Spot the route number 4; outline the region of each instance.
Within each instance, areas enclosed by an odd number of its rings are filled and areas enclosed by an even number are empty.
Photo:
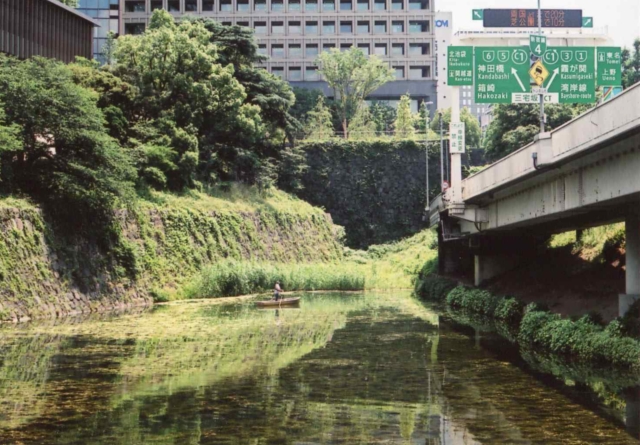
[[[536,35],[530,35],[530,49],[532,54],[537,57],[542,57],[546,53],[547,47],[547,40],[546,36]]]

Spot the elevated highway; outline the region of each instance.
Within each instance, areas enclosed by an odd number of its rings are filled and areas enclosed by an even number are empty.
[[[627,233],[627,296],[621,296],[621,312],[625,311],[628,304],[640,296],[640,173],[640,84],[610,101],[600,105],[553,131],[539,135],[535,141],[493,164],[484,170],[466,179],[435,200],[430,207],[430,224],[440,227],[442,254],[447,257],[448,244],[466,244],[473,254],[475,280],[477,284],[495,276],[514,266],[531,251],[536,237],[569,230],[581,229],[609,223],[625,221]]]

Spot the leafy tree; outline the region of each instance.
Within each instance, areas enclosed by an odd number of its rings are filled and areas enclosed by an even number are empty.
[[[306,127],[308,135],[306,139],[314,141],[324,141],[332,139],[334,136],[334,130],[331,121],[331,113],[324,103],[324,96],[319,96],[315,108],[311,111],[307,113]]]
[[[539,109],[537,105],[531,104],[511,104],[507,105],[498,105],[493,108],[494,119],[488,129],[485,142],[485,151],[487,160],[494,161],[503,157],[531,142],[535,135],[539,133]],[[548,118],[548,129],[554,129],[564,124],[583,111],[586,107],[580,107],[564,105],[551,105],[544,108]]]
[[[368,107],[366,104],[362,104],[354,116],[350,124],[349,137],[350,140],[358,141],[371,140],[376,138],[376,126]]]
[[[397,117],[394,124],[395,132],[395,139],[412,139],[415,135],[415,130],[413,124],[414,120],[412,115],[410,97],[407,95],[403,95],[400,100],[397,111]]]
[[[384,102],[377,101],[373,101],[370,106],[369,109],[377,129],[378,133],[386,134],[392,130],[397,114],[396,109]]]
[[[290,110],[290,114],[296,119],[303,122],[308,112],[312,110],[316,105],[320,96],[324,97],[324,93],[318,89],[310,89],[297,87],[293,87],[293,92],[295,96],[295,103]]]
[[[472,115],[468,108],[464,107],[461,111],[460,116],[460,121],[465,123],[465,140],[467,147],[479,147],[482,134],[478,120],[474,115]],[[443,125],[445,132],[449,132],[449,127],[451,120],[451,109],[445,110],[438,110],[431,124],[431,129],[439,135],[440,129],[440,111],[443,115]]]
[[[368,96],[384,84],[394,79],[393,70],[377,56],[367,56],[359,49],[353,47],[344,52],[334,47],[330,52],[322,52],[317,60],[319,71],[333,91],[333,95],[345,138],[349,137],[348,132],[349,121]]]
[[[64,4],[73,8],[77,8],[79,3],[78,0],[58,0],[60,1]]]
[[[15,124],[8,125],[6,121],[6,115],[3,107],[0,106],[0,162],[3,158],[5,153],[8,154],[16,153],[21,150],[20,133],[21,128]],[[0,163],[0,169],[3,167]]]
[[[101,51],[101,54],[104,58],[105,63],[108,65],[112,65],[114,61],[114,55],[116,47],[116,35],[113,31],[109,31],[103,47]]]
[[[634,85],[640,81],[640,39],[636,39],[633,44],[633,55],[629,50],[625,48],[622,53],[622,66],[623,64],[622,82],[625,89]]]
[[[3,128],[1,134],[11,142],[4,146],[1,154],[2,168],[2,188],[26,192],[46,203],[53,213],[89,228],[112,221],[112,209],[117,202],[126,202],[131,196],[135,174],[130,157],[107,132],[104,123],[104,116],[96,105],[96,94],[74,83],[72,70],[62,63],[38,57],[24,61],[0,55],[0,103],[5,103],[5,125],[10,125],[9,130]],[[19,130],[20,144],[11,143],[17,127]]]
[[[177,25],[169,13],[162,10],[155,10],[146,33],[138,36],[124,36],[119,38],[115,53],[116,63],[113,71],[126,82],[136,87],[139,92],[136,99],[137,121],[132,127],[135,131],[136,151],[141,154],[140,171],[153,174],[153,183],[162,183],[158,170],[166,177],[168,187],[175,189],[194,186],[196,171],[200,160],[206,177],[216,170],[214,176],[225,170],[231,174],[240,152],[236,147],[248,147],[260,140],[264,133],[259,106],[245,103],[247,97],[245,90],[235,77],[233,65],[222,66],[218,63],[218,53],[211,41],[212,35],[202,22],[186,20]],[[245,159],[246,165],[255,166],[253,152],[249,151]],[[161,154],[166,155],[162,162],[156,162]]]

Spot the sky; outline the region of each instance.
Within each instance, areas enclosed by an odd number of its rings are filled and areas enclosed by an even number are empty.
[[[616,45],[623,47],[631,47],[634,39],[640,37],[640,0],[542,0],[542,9],[583,9],[583,16],[594,17],[594,28],[608,28],[606,33],[612,37]],[[453,12],[453,31],[478,29],[482,29],[482,21],[472,21],[472,9],[497,8],[524,8],[533,9],[537,8],[537,0],[435,0],[436,10]]]

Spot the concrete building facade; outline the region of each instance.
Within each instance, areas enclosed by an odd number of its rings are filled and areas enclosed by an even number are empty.
[[[266,69],[290,82],[293,86],[324,89],[327,94],[331,93],[319,75],[315,61],[319,53],[334,48],[345,49],[355,46],[362,49],[366,54],[377,54],[395,70],[396,79],[375,92],[371,99],[396,101],[405,93],[411,94],[414,111],[418,109],[419,101],[437,102],[437,88],[435,78],[434,23],[433,0],[122,0],[123,30],[125,34],[142,33],[145,29],[153,10],[163,7],[177,18],[186,15],[212,18],[224,24],[244,26],[254,29],[261,53],[269,57],[264,65]]]
[[[93,19],[100,25],[94,29],[93,45],[92,50],[93,54],[93,58],[103,63],[104,61],[103,48],[109,33],[119,34],[122,32],[120,28],[120,6],[121,0],[79,0],[78,11]]]
[[[92,58],[92,42],[93,28],[98,25],[88,17],[56,0],[0,0],[0,51],[23,59],[35,56],[40,56],[57,59],[66,62],[71,62],[78,56]]]

